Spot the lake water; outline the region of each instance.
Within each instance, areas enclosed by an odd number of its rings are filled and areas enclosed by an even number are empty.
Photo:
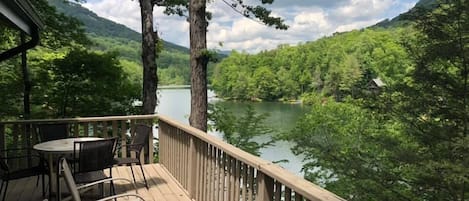
[[[245,102],[220,101],[215,98],[215,94],[211,91],[209,91],[208,96],[211,103],[221,104],[235,113],[243,114],[247,105],[251,105],[258,113],[269,113],[270,116],[266,119],[266,124],[276,131],[278,133],[286,132],[292,128],[297,120],[307,111],[308,107],[305,107],[299,104],[290,104],[271,102],[261,102],[257,103]],[[188,119],[190,111],[190,89],[163,89],[158,91],[158,100],[157,113],[165,115],[177,120],[188,125]],[[294,173],[301,176],[302,158],[301,156],[295,156],[291,151],[292,144],[284,141],[279,141],[272,146],[261,150],[261,157],[267,160],[276,161],[287,159],[290,162],[278,164]],[[254,138],[258,142],[265,142],[272,136],[266,135]],[[222,139],[221,133],[213,132],[208,133]]]

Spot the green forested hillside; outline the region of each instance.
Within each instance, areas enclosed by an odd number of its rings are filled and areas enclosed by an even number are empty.
[[[217,94],[225,98],[243,100],[264,100],[268,101],[306,99],[312,94],[319,94],[340,100],[346,96],[359,97],[367,93],[368,85],[373,78],[380,78],[385,84],[390,85],[403,81],[405,72],[412,69],[408,53],[403,45],[416,33],[412,28],[412,23],[421,14],[417,12],[430,13],[436,5],[437,0],[421,0],[410,10],[389,21],[385,21],[368,28],[341,33],[336,33],[332,36],[327,37],[295,46],[284,45],[274,50],[253,54],[234,52],[216,67],[211,82]]]
[[[348,95],[359,96],[373,78],[379,77],[387,84],[401,81],[403,73],[411,67],[405,48],[400,44],[401,36],[412,34],[412,31],[404,28],[396,29],[385,29],[375,30],[371,29],[359,30],[339,34],[296,46],[283,46],[275,50],[262,52],[256,55],[234,52],[227,58],[217,65],[212,81],[212,85],[218,95],[228,98],[247,100],[265,100],[269,101],[281,99],[297,99],[310,93],[317,93],[340,99]]]
[[[55,6],[58,11],[75,18],[82,22],[89,38],[93,41],[92,49],[104,52],[112,51],[118,53],[120,60],[125,60],[124,65],[141,66],[141,34],[136,32],[125,26],[100,17],[91,11],[76,3],[59,0],[47,0],[51,5]],[[157,61],[158,66],[159,84],[163,85],[178,84],[190,84],[189,71],[189,49],[163,40],[162,50],[159,54]]]

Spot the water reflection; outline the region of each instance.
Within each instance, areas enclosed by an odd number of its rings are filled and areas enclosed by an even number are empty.
[[[209,102],[215,102],[224,106],[236,114],[243,114],[247,105],[251,105],[258,113],[269,113],[270,115],[266,120],[267,125],[274,129],[278,133],[286,132],[292,128],[299,117],[305,113],[308,108],[297,104],[287,104],[271,102],[252,103],[248,102],[216,101],[215,95],[212,91],[208,91]],[[158,91],[158,96],[159,104],[157,108],[157,113],[165,115],[177,120],[188,125],[188,119],[190,111],[190,89],[166,89]],[[294,155],[290,150],[293,144],[283,141],[279,141],[274,144],[274,146],[267,148],[261,150],[261,157],[267,160],[276,161],[287,159],[290,162],[278,164],[294,173],[300,175],[302,163],[302,157]],[[269,135],[265,135],[254,138],[256,141],[260,143],[267,141],[270,137]],[[215,132],[210,132],[208,133],[222,139],[222,134]]]

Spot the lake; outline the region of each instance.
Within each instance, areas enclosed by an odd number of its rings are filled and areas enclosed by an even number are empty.
[[[210,103],[215,103],[220,104],[231,110],[236,114],[243,114],[247,106],[250,105],[259,113],[269,113],[270,116],[267,118],[265,123],[279,133],[286,132],[292,128],[297,120],[307,111],[308,107],[303,106],[300,104],[290,104],[274,102],[244,102],[222,101],[216,98],[213,91],[209,91],[208,95]],[[188,121],[190,110],[190,89],[160,89],[158,92],[158,100],[157,113],[165,115],[177,120],[188,125]],[[281,166],[298,175],[303,176],[300,172],[302,167],[302,156],[295,156],[291,151],[292,144],[285,141],[279,141],[272,146],[261,150],[261,157],[270,161],[277,161],[285,159],[290,161],[287,163],[280,163]],[[254,140],[258,142],[265,142],[272,136],[266,135],[257,137]],[[216,132],[210,132],[208,133],[221,139],[223,134]]]

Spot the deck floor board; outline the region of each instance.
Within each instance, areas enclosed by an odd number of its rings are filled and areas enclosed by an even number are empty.
[[[139,166],[133,166],[133,167],[137,182],[138,194],[145,198],[145,200],[149,201],[153,200],[158,201],[189,201],[191,200],[184,189],[181,186],[165,168],[160,164],[149,164],[144,166],[145,175],[148,182],[149,189],[146,189],[144,183],[142,175]],[[42,191],[41,182],[36,186],[37,177],[31,177],[12,181],[11,180],[9,185],[6,200],[9,201],[42,201]],[[126,178],[133,181],[132,175],[130,167],[122,166],[113,168],[112,172],[114,177]],[[116,181],[115,185],[117,193],[135,193],[133,185],[123,181]],[[83,200],[95,200],[99,195],[98,187],[94,189],[90,190],[83,193]],[[105,185],[105,192],[109,193],[108,186],[110,185]],[[66,188],[64,184],[62,184],[63,188],[62,189]],[[134,200],[132,199],[121,199],[124,200]],[[46,186],[48,183],[46,180]]]

